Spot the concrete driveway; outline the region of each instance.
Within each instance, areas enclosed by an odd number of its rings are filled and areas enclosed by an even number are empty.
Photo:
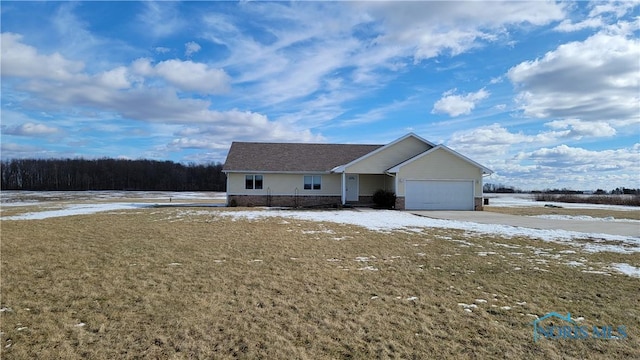
[[[539,218],[535,217],[504,214],[485,211],[411,211],[412,214],[437,219],[464,221],[486,224],[496,224],[538,229],[564,230],[588,233],[601,233],[605,234],[616,235],[640,237],[640,223],[636,222],[585,220],[563,220]]]

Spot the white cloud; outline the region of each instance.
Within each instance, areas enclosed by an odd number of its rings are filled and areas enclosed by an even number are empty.
[[[597,151],[588,150],[581,148],[564,145],[560,145],[553,148],[541,148],[531,152],[518,154],[518,158],[532,160],[536,165],[554,168],[560,168],[567,172],[580,173],[623,170],[630,172],[640,173],[640,153],[628,148]]]
[[[126,89],[131,86],[130,82],[128,78],[128,69],[124,67],[120,66],[111,70],[103,72],[97,76],[98,82],[106,87],[114,89]]]
[[[361,93],[383,87],[388,81],[404,71],[411,63],[442,54],[456,55],[508,36],[507,27],[532,24],[539,25],[562,19],[564,15],[564,5],[551,2],[520,3],[511,1],[471,3],[463,5],[453,2],[406,2],[402,4],[378,2],[355,2],[339,3],[305,2],[292,4],[255,2],[241,5],[242,15],[209,12],[202,15],[203,27],[200,37],[228,48],[229,56],[217,65],[234,73],[234,84],[241,85],[245,94],[261,105],[274,106],[311,96],[324,96],[332,107],[345,102],[345,95],[355,92]],[[263,19],[261,23],[251,25],[259,27],[259,36],[243,31],[240,16]],[[342,91],[330,90],[327,76],[343,83]]]
[[[411,51],[416,62],[445,53],[456,55],[478,46],[487,41],[495,41],[505,34],[504,29],[505,25],[522,25],[527,24],[542,25],[564,18],[564,5],[552,2],[490,1],[492,2],[466,2],[462,5],[457,2],[409,2],[399,6],[392,2],[367,2],[354,5],[371,14],[373,18],[380,19],[384,25],[384,32],[376,39],[377,43],[387,46],[400,47]]]
[[[194,62],[190,60],[184,61],[175,59],[163,61],[154,65],[149,58],[141,58],[136,60],[131,64],[130,68],[133,74],[145,77],[151,77],[158,76],[162,78],[172,85],[185,92],[193,91],[205,94],[219,94],[229,91],[231,79],[224,70],[210,67],[203,63]]]
[[[316,135],[307,129],[288,123],[269,120],[267,116],[253,112],[234,109],[223,112],[210,111],[204,114],[202,125],[185,127],[175,134],[181,138],[174,145],[202,143],[201,139],[207,139],[212,144],[221,142],[228,145],[234,140],[245,140],[258,139],[262,141],[307,142],[320,142],[325,139],[320,135]],[[210,145],[206,148],[212,149],[216,146]]]
[[[482,160],[494,157],[502,157],[506,155],[514,144],[534,141],[531,137],[521,133],[513,133],[497,123],[487,126],[479,127],[474,129],[456,132],[448,140],[447,145],[454,149],[464,149],[465,153],[473,154],[474,159]]]
[[[561,32],[571,32],[583,30],[589,28],[601,28],[604,24],[601,18],[592,18],[590,19],[586,19],[582,21],[575,23],[568,19],[563,20],[558,26],[556,26],[555,30]]]
[[[55,53],[48,55],[44,55],[38,54],[37,50],[33,47],[22,43],[22,36],[18,34],[8,33],[2,33],[0,40],[1,50],[0,69],[2,76],[25,77],[34,77],[55,80],[67,80],[75,76],[84,69],[84,63],[77,61],[72,61],[65,59],[60,53]]]
[[[311,141],[323,139],[308,129],[287,123],[269,120],[265,115],[254,112],[237,110],[219,111],[210,109],[212,101],[195,98],[179,97],[177,91],[193,91],[207,94],[224,92],[229,89],[230,78],[223,70],[210,67],[205,64],[191,61],[169,60],[154,64],[148,59],[137,59],[129,67],[121,66],[95,74],[80,72],[82,66],[74,66],[63,76],[54,76],[46,72],[31,71],[35,63],[52,59],[39,54],[35,48],[22,44],[19,36],[10,34],[3,46],[11,44],[11,49],[22,49],[20,62],[9,56],[3,58],[3,70],[14,76],[30,80],[23,85],[23,89],[33,95],[36,100],[30,101],[30,107],[62,110],[72,106],[76,112],[80,109],[111,113],[113,117],[118,117],[152,123],[175,124],[204,124],[210,136],[228,145],[233,139],[251,139],[281,141]],[[22,121],[23,125],[6,128],[7,134],[19,135],[52,133],[56,129],[40,124]],[[209,138],[179,139],[172,147],[202,146]],[[57,66],[63,69],[72,63],[57,54],[54,59]],[[162,79],[176,88],[157,86],[156,78]]]
[[[19,157],[23,157],[23,155],[32,156],[34,152],[42,151],[42,149],[34,146],[28,145],[24,145],[13,143],[3,142],[0,144],[0,148],[3,154],[3,157],[12,158]]]
[[[526,116],[538,118],[577,119],[584,121],[616,121],[620,124],[638,123],[640,119],[640,95],[637,90],[640,85],[640,39],[623,33],[612,33],[608,31],[602,31],[582,41],[576,41],[561,45],[538,59],[521,63],[508,70],[508,76],[519,92],[517,98],[518,103]]]
[[[145,58],[139,58],[132,62],[130,66],[130,69],[134,75],[135,74],[143,76],[153,76],[155,71],[151,61],[151,59]]]
[[[50,135],[54,134],[59,133],[60,129],[54,127],[38,123],[29,122],[14,126],[2,126],[2,133],[6,135],[29,136],[41,136]]]
[[[581,147],[574,147],[561,143],[566,140],[575,140],[584,137],[608,137],[614,130],[605,123],[596,124],[574,120],[560,121],[545,124],[553,131],[542,131],[532,134],[521,132],[513,132],[499,124],[490,125],[454,133],[446,143],[452,148],[470,157],[495,171],[494,175],[484,181],[507,184],[526,189],[543,189],[551,187],[564,187],[576,189],[591,189],[602,188],[607,189],[625,184],[637,184],[625,186],[640,186],[640,178],[631,174],[640,174],[640,143],[628,148],[605,150],[588,150]]]
[[[483,88],[476,92],[459,95],[455,94],[456,89],[451,90],[444,93],[442,98],[437,101],[434,105],[431,113],[445,113],[452,117],[457,117],[455,116],[470,114],[478,102],[489,97],[490,93]]]
[[[552,131],[540,131],[530,134],[522,132],[513,132],[502,125],[495,123],[491,125],[478,127],[453,133],[446,144],[455,149],[463,149],[478,158],[491,161],[497,157],[502,158],[510,156],[515,150],[520,151],[524,149],[535,148],[541,146],[558,144],[567,141],[575,141],[587,137],[595,138],[600,137],[610,137],[616,135],[616,130],[605,122],[588,122],[573,119],[569,120],[556,120],[545,124]]]
[[[162,54],[167,53],[171,51],[171,49],[166,47],[157,47],[154,49],[156,53]]]
[[[178,4],[169,2],[150,2],[143,2],[144,10],[137,17],[144,32],[156,37],[165,37],[175,33],[182,29],[187,23],[180,15],[178,8]]]
[[[168,145],[170,148],[183,149],[214,149],[219,148],[219,146],[207,139],[192,139],[184,137],[175,139]]]
[[[570,132],[565,136],[572,137],[579,140],[583,137],[610,137],[616,135],[616,131],[609,123],[602,121],[596,121],[588,122],[575,119],[569,119],[565,120],[557,120],[544,124],[554,129],[570,129]]]
[[[155,67],[156,72],[170,83],[175,86],[184,91],[195,91],[208,94],[214,94],[228,92],[230,84],[230,78],[223,69],[209,68],[206,64],[189,61],[171,60],[159,62]]]
[[[189,57],[194,54],[200,51],[201,50],[201,46],[197,43],[192,41],[185,43],[185,56]]]
[[[624,15],[640,4],[637,0],[632,0],[630,1],[612,1],[600,3],[596,2],[592,4],[593,7],[589,14],[589,17],[594,17],[602,15],[611,14],[620,17]]]
[[[389,118],[389,114],[404,108],[411,104],[411,103],[415,102],[415,98],[412,97],[401,101],[395,101],[388,104],[377,107],[370,110],[365,113],[356,115],[353,118],[342,121],[338,126],[345,127],[357,125],[366,124],[372,123],[384,120]]]

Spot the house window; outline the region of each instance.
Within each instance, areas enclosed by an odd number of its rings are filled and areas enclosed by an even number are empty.
[[[307,175],[309,176],[304,176],[304,189],[307,190],[321,190],[321,176],[319,175]]]
[[[261,175],[245,175],[245,189],[263,189],[263,176]]]

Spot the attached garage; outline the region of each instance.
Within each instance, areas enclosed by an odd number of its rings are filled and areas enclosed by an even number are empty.
[[[411,210],[474,210],[474,180],[405,180],[405,208]]]

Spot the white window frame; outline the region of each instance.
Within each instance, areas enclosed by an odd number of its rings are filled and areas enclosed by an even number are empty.
[[[322,190],[322,175],[304,175],[303,178],[303,189],[305,190],[314,191],[318,191]],[[310,182],[308,183],[307,181],[309,178]],[[307,188],[307,186],[308,185],[311,187]]]
[[[262,190],[264,187],[264,176],[260,174],[246,174],[245,177],[245,190]],[[249,181],[251,182],[251,187],[248,187]],[[258,181],[259,181],[260,188],[257,187]],[[259,176],[259,180],[257,179]]]

